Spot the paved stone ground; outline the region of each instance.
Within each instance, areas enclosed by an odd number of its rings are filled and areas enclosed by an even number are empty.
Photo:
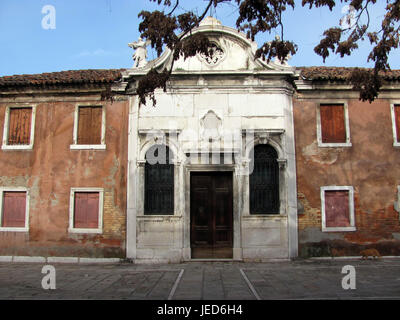
[[[344,260],[301,260],[289,262],[253,263],[227,262],[192,262],[181,264],[157,265],[114,264],[110,265],[100,264],[52,264],[56,271],[56,290],[44,290],[41,283],[45,274],[41,273],[43,264],[33,263],[0,263],[0,299],[89,299],[176,300],[260,300],[279,299],[400,299],[400,259],[383,259],[378,261]],[[344,265],[353,265],[356,271],[356,290],[344,290],[341,285],[342,279],[346,274],[340,273]]]

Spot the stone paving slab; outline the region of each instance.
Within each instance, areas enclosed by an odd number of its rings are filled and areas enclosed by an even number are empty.
[[[357,260],[301,260],[281,262],[261,263],[217,262],[192,262],[180,264],[158,265],[138,265],[126,263],[106,264],[108,265],[93,264],[53,263],[56,273],[56,290],[46,290],[42,288],[42,280],[45,275],[42,271],[43,263],[20,263],[0,262],[0,299],[82,299],[141,300],[250,300],[301,299],[400,299],[400,259],[380,260],[376,261],[370,260],[363,261]],[[341,268],[346,265],[353,265],[356,271],[356,290],[344,290],[341,285],[344,275]]]

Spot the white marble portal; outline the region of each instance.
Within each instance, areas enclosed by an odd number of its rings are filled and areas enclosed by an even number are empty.
[[[233,260],[262,261],[273,259],[289,259],[297,256],[297,202],[292,101],[293,89],[286,79],[294,74],[294,69],[286,65],[267,64],[253,57],[257,46],[236,30],[222,26],[213,19],[209,19],[195,31],[205,33],[211,38],[215,55],[211,61],[199,56],[175,62],[172,80],[167,92],[156,91],[157,105],[139,106],[135,96],[130,97],[129,138],[128,208],[127,213],[127,257],[139,262],[178,262],[190,260],[190,171],[233,171]],[[280,213],[272,215],[249,215],[249,182],[248,173],[250,153],[256,144],[269,144],[277,150],[280,170]],[[172,216],[154,215],[144,215],[144,168],[146,152],[153,144],[166,143],[174,153],[174,212]],[[131,83],[152,68],[161,69],[171,64],[171,53],[167,50],[160,58],[149,62],[144,68],[126,70],[121,86]],[[220,155],[225,155],[223,163]]]

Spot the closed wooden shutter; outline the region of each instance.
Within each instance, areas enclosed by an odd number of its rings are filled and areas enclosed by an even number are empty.
[[[74,215],[74,228],[98,228],[99,214],[99,192],[75,192]]]
[[[26,205],[26,192],[3,192],[3,206],[2,223],[2,227],[25,227]]]
[[[345,126],[344,105],[321,105],[320,108],[321,130],[322,140],[323,143],[346,143],[346,130]]]
[[[400,142],[400,105],[396,105],[394,106],[395,116],[395,121],[397,136],[397,142]]]
[[[349,191],[325,191],[325,215],[326,227],[349,227],[350,225],[349,198]]]
[[[101,138],[102,116],[102,107],[79,107],[78,124],[78,144],[101,144]]]
[[[9,119],[8,144],[9,145],[30,145],[31,126],[32,108],[28,107],[29,108],[10,108]]]

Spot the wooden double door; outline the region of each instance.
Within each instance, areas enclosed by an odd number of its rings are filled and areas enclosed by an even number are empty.
[[[191,172],[190,190],[191,198],[191,254],[192,258],[233,258],[233,201],[232,172]]]

